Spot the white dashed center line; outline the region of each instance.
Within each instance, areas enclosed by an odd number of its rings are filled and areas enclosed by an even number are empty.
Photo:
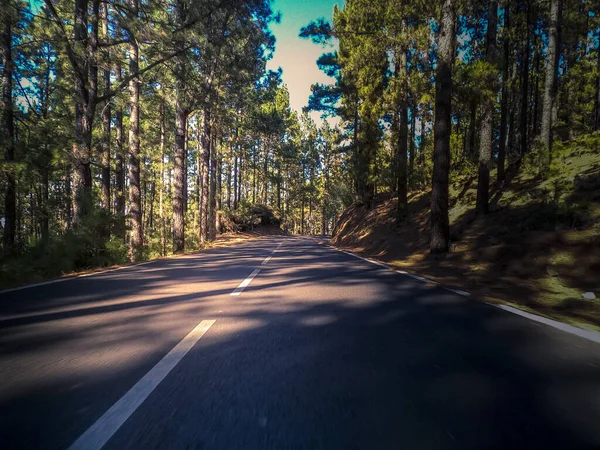
[[[260,269],[255,269],[249,277],[244,280],[230,295],[233,296],[239,296],[247,286],[251,283],[254,278],[260,271]]]
[[[247,286],[249,286],[252,281],[260,271],[260,269],[255,269],[249,277],[244,280],[229,296],[239,296]],[[275,250],[272,251],[270,255],[261,262],[261,265],[266,265],[271,259],[283,243],[283,241],[278,244]]]
[[[165,356],[119,400],[85,432],[70,446],[68,450],[97,450],[101,449],[169,373],[193,347],[215,322],[215,320],[203,320],[181,341]]]

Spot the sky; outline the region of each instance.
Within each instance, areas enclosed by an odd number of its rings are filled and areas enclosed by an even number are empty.
[[[325,83],[330,83],[334,81],[317,68],[316,61],[323,53],[333,51],[332,47],[322,47],[298,36],[301,27],[318,18],[323,17],[331,23],[334,4],[343,5],[343,0],[275,0],[272,5],[273,10],[281,12],[281,22],[277,24],[271,24],[271,29],[276,38],[276,47],[273,58],[268,63],[267,67],[272,70],[282,67],[283,73],[282,77],[289,90],[291,107],[300,114],[303,107],[307,105],[310,92],[310,86],[316,82]],[[320,113],[312,112],[313,119],[319,121]]]

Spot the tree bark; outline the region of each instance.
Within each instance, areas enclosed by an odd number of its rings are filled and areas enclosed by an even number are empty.
[[[227,163],[227,182],[226,193],[227,197],[226,204],[228,209],[230,210],[231,208],[231,204],[232,182],[232,170],[231,163]]]
[[[526,34],[524,54],[521,63],[521,97],[520,128],[520,151],[521,157],[527,152],[528,146],[528,126],[527,115],[528,111],[529,75],[530,45],[530,35],[531,9],[530,0],[525,0],[526,16]]]
[[[408,178],[411,183],[411,187],[414,182],[414,173],[415,151],[415,142],[416,120],[416,108],[414,105],[411,109],[411,124],[410,128],[409,151],[409,157]]]
[[[180,253],[184,251],[185,247],[185,214],[184,210],[185,166],[185,148],[187,113],[183,105],[182,90],[180,85],[176,102],[176,106],[174,152],[174,181],[173,204],[173,249],[174,253]]]
[[[140,135],[139,86],[140,80],[137,76],[129,80],[130,110],[129,149],[129,217],[131,233],[130,236],[130,257],[132,261],[138,261],[142,256],[143,236],[141,202],[140,177]],[[139,69],[139,56],[138,47],[136,39],[132,36],[129,46],[129,73],[136,74]],[[134,18],[137,18],[138,12],[138,5],[137,0],[128,0],[128,5]]]
[[[397,223],[399,224],[405,221],[408,216],[407,158],[408,146],[408,106],[407,59],[406,49],[401,49],[398,54],[399,72],[402,82],[402,91],[400,95],[399,114],[398,143],[398,185],[397,190],[398,194],[397,215]]]
[[[211,134],[211,128],[210,119],[211,113],[210,109],[205,109],[203,116],[203,129],[201,139],[202,150],[201,151],[201,168],[202,178],[200,210],[200,242],[204,243],[204,242],[208,241],[208,235],[209,185],[210,150]]]
[[[442,253],[448,251],[450,238],[448,208],[450,153],[451,105],[452,83],[452,64],[454,59],[456,15],[454,0],[444,0],[441,11],[436,74],[436,88],[435,111],[433,168],[432,184],[431,221],[432,232],[431,236],[430,249],[431,253]]]
[[[239,179],[238,172],[238,160],[237,156],[234,156],[234,167],[233,186],[234,196],[233,205],[233,209],[237,211],[239,198],[238,177]]]
[[[160,230],[161,256],[165,256],[166,252],[166,223],[164,215],[164,191],[165,169],[165,145],[166,137],[165,114],[165,103],[164,98],[162,96],[160,106],[160,149],[161,153],[160,170],[159,201]]]
[[[110,177],[110,163],[111,157],[110,152],[111,130],[111,112],[110,99],[106,99],[102,111],[103,133],[101,142],[102,162],[102,170],[101,199],[102,207],[108,211],[110,211],[111,198],[110,189],[111,182]],[[108,6],[104,2],[101,7],[102,21],[102,28],[103,36],[107,41],[109,37],[108,28]],[[111,87],[111,74],[109,69],[103,70],[104,91],[104,95],[108,97]],[[106,65],[110,57],[110,53],[107,49],[105,53]]]
[[[217,215],[216,206],[216,182],[217,162],[216,133],[212,133],[211,139],[210,162],[210,175],[209,198],[209,204],[208,219],[209,223],[208,228],[208,237],[209,241],[214,241],[216,238],[216,213]]]
[[[489,206],[489,177],[493,140],[493,119],[495,98],[497,89],[497,75],[495,72],[493,77],[486,81],[487,85],[486,88],[490,90],[493,95],[493,98],[487,92],[482,95],[480,101],[481,106],[480,108],[481,118],[480,122],[479,167],[477,191],[476,210],[477,215],[487,214]],[[486,60],[490,65],[495,66],[496,62],[497,9],[499,3],[495,0],[489,0],[488,21],[486,41]]]
[[[120,216],[121,225],[121,230],[119,230],[123,239],[125,238],[125,226],[124,222],[125,214],[125,167],[124,149],[125,145],[124,140],[123,117],[123,111],[120,106],[115,113],[115,124],[116,132],[115,141],[116,145],[115,166],[115,213]],[[116,70],[116,79],[118,83],[122,80],[122,76],[120,63],[117,63]]]
[[[6,178],[6,190],[4,200],[4,208],[3,247],[5,252],[12,250],[15,244],[16,228],[16,178],[13,166],[15,159],[15,138],[13,104],[12,85],[13,68],[12,51],[12,21],[11,14],[5,12],[2,27],[1,43],[2,51],[2,106],[2,141],[4,148],[4,161],[7,167],[5,168]]]
[[[74,16],[74,45],[78,53],[75,81],[74,85],[75,91],[75,141],[73,147],[73,193],[74,197],[73,210],[73,220],[76,225],[91,212],[92,205],[92,180],[90,162],[92,135],[92,130],[95,113],[97,93],[97,77],[98,73],[97,56],[99,0],[92,0],[92,14],[88,25],[88,0],[76,0]],[[88,35],[88,28],[91,31]]]
[[[509,84],[508,80],[509,74],[509,65],[510,43],[509,32],[510,34],[510,0],[505,0],[504,5],[504,32],[503,53],[502,74],[501,97],[501,106],[500,129],[497,169],[497,180],[498,184],[503,183],[505,178],[506,143],[507,137],[507,127]]]
[[[215,213],[216,227],[216,233],[220,233],[221,228],[220,217],[220,212],[222,208],[222,155],[220,152],[216,152],[217,159],[216,168],[216,209]]]
[[[545,79],[541,134],[542,154],[540,169],[541,174],[547,174],[551,162],[552,140],[552,119],[553,107],[556,101],[558,60],[559,55],[560,25],[562,5],[562,0],[551,0],[551,4],[549,34],[547,53],[547,61]]]

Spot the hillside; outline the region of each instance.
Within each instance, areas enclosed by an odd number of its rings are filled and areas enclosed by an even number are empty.
[[[600,328],[600,299],[588,300],[583,298],[583,293],[592,292],[600,298],[600,134],[596,133],[563,145],[558,144],[548,180],[540,180],[536,173],[534,161],[524,162],[520,170],[513,166],[509,170],[508,178],[501,188],[493,187],[491,211],[486,217],[474,218],[477,177],[456,179],[451,187],[450,211],[452,251],[445,255],[432,255],[428,253],[430,192],[412,193],[410,200],[410,221],[398,228],[395,222],[396,200],[387,195],[379,195],[372,210],[368,210],[363,206],[352,206],[343,213],[335,229],[331,244],[373,257],[409,271],[432,278],[447,285],[468,290],[483,300],[508,302],[526,310],[576,324]]]

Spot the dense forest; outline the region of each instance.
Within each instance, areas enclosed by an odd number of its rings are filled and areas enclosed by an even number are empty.
[[[289,93],[281,78],[281,71],[265,70],[276,44],[268,26],[280,18],[272,10],[269,1],[115,1],[93,0],[59,1],[49,0],[42,2],[6,1],[2,9],[2,109],[4,158],[0,190],[4,199],[2,217],[4,259],[17,271],[19,257],[28,265],[57,266],[67,270],[141,259],[196,249],[215,239],[218,232],[251,227],[257,217],[274,222],[293,233],[330,232],[334,220],[352,196],[346,191],[345,155],[336,151],[340,133],[325,123],[319,128],[306,113],[300,116],[289,108]]]
[[[410,224],[409,191],[431,189],[431,253],[448,252],[450,244],[448,212],[450,177],[466,173],[477,175],[477,215],[488,214],[490,186],[504,183],[508,170],[527,164],[536,168],[542,178],[559,169],[553,163],[553,144],[600,130],[600,6],[592,0],[446,0],[442,2],[349,0],[334,9],[332,22],[318,18],[299,31],[302,37],[331,48],[316,63],[334,82],[315,85],[303,114],[291,110],[282,72],[265,69],[276,45],[268,26],[279,19],[269,0],[144,0],[46,0],[39,2],[4,0],[2,10],[2,145],[4,152],[0,190],[2,195],[3,271],[14,278],[30,269],[68,271],[194,250],[215,239],[217,233],[252,226],[254,217],[264,217],[291,233],[331,233],[342,210],[352,203],[370,205],[376,193],[389,192],[398,197],[397,222]],[[340,120],[337,126],[315,124],[308,115],[312,110]]]
[[[560,164],[553,164],[554,144],[597,132],[600,128],[600,3],[587,0],[488,0],[484,1],[450,0],[427,2],[347,0],[342,8],[335,8],[331,24],[320,18],[303,28],[300,35],[325,46],[337,38],[339,49],[322,55],[317,64],[336,80],[334,84],[313,84],[309,108],[340,117],[348,152],[356,201],[370,207],[376,192],[391,192],[397,196],[397,225],[410,223],[408,195],[410,191],[431,189],[430,232],[430,252],[443,253],[450,249],[449,210],[449,180],[467,174],[477,176],[476,215],[483,216],[489,213],[491,187],[505,184],[508,170],[518,171],[525,165],[535,170],[539,179],[544,179],[561,170]]]

